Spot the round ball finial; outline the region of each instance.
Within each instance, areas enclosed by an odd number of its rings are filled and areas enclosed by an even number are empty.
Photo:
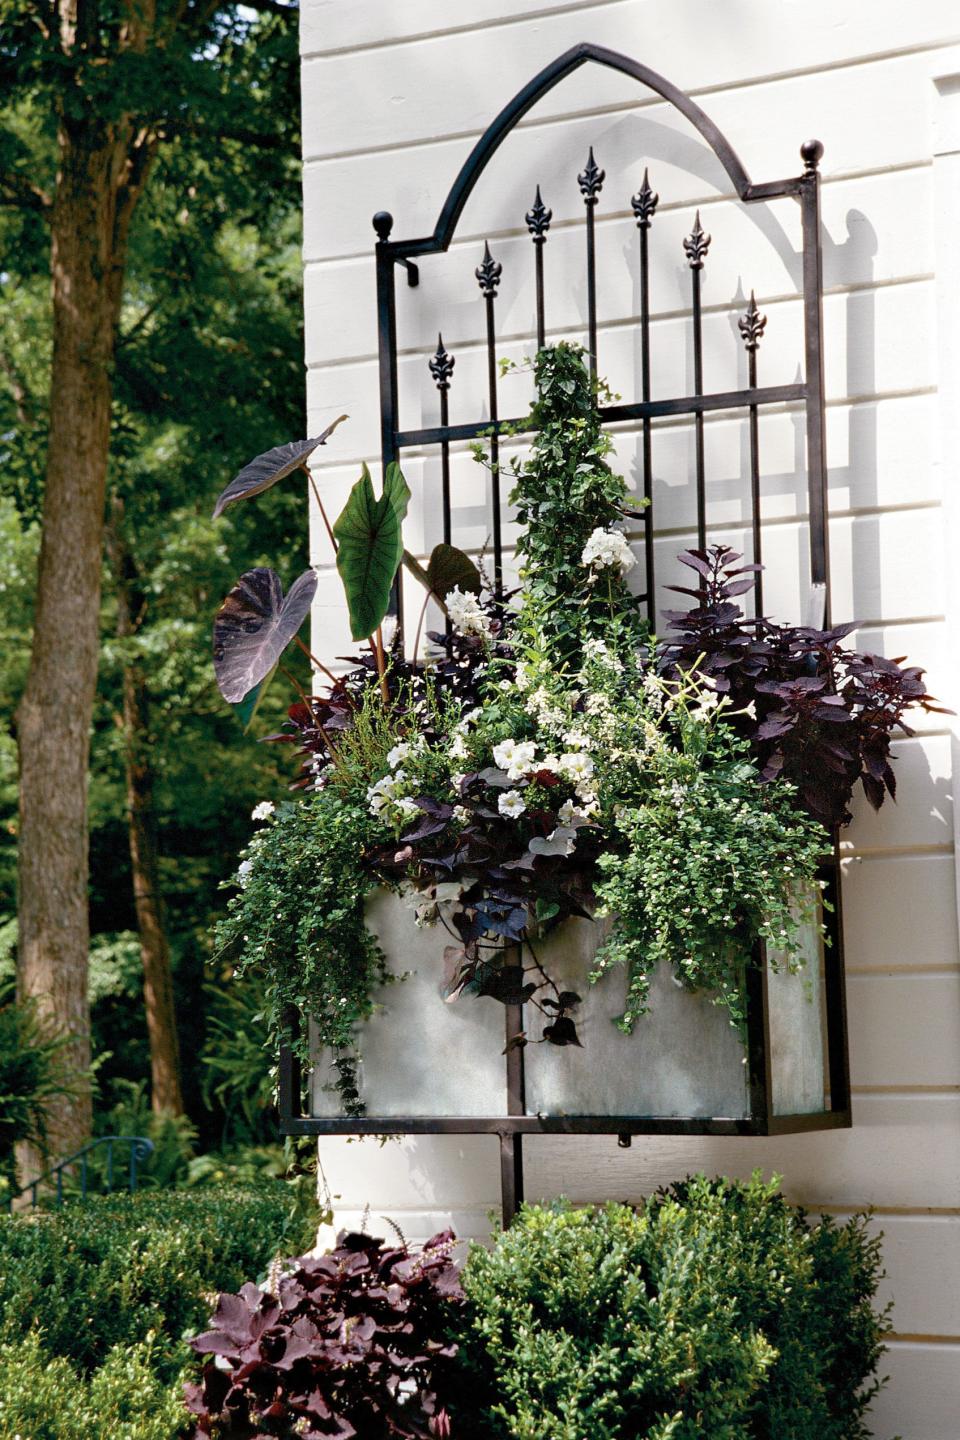
[[[802,144],[800,148],[800,155],[804,162],[806,170],[810,172],[816,171],[824,152],[824,146],[819,140],[811,139]]]
[[[382,211],[377,213],[373,216],[372,223],[380,242],[385,243],[389,238],[394,222],[393,216],[388,212]]]

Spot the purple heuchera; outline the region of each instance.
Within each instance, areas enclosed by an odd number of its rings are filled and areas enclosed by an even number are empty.
[[[197,1419],[194,1440],[212,1437],[234,1440],[268,1440],[272,1437],[304,1436],[309,1440],[386,1440],[449,1440],[453,1433],[442,1396],[457,1347],[444,1341],[450,1308],[463,1302],[458,1270],[451,1254],[455,1239],[450,1231],[436,1235],[417,1251],[401,1244],[388,1248],[380,1238],[342,1232],[333,1251],[319,1258],[293,1260],[271,1295],[248,1283],[237,1295],[221,1294],[209,1330],[189,1343],[206,1361],[199,1383],[186,1386],[186,1406]]]

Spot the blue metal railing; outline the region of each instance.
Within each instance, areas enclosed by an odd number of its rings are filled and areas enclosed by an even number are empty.
[[[11,1192],[6,1201],[7,1209],[11,1211],[15,1200],[30,1193],[30,1204],[35,1208],[38,1203],[38,1192],[41,1186],[53,1185],[55,1189],[55,1205],[60,1208],[64,1201],[64,1172],[80,1163],[80,1198],[85,1199],[87,1195],[89,1175],[88,1159],[92,1152],[106,1146],[106,1163],[105,1180],[107,1192],[112,1191],[114,1180],[114,1148],[117,1144],[130,1146],[127,1180],[127,1187],[131,1194],[137,1191],[140,1166],[154,1150],[154,1143],[145,1137],[108,1135],[94,1139],[74,1154],[58,1162],[26,1185]]]

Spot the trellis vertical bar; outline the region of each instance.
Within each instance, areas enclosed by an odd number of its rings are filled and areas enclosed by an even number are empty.
[[[539,185],[537,185],[534,204],[524,218],[532,238],[535,250],[536,318],[538,351],[544,348],[545,344],[544,260],[543,251],[553,212],[544,205]]]
[[[772,1112],[772,1079],[768,979],[768,961],[765,941],[757,939],[745,977],[747,1034],[746,1039],[750,1116],[761,1128],[761,1133],[768,1123]]]
[[[489,398],[490,417],[492,428],[490,443],[495,591],[498,595],[502,593],[502,532],[499,459],[497,366],[495,346],[495,298],[502,271],[502,265],[493,259],[486,241],[483,259],[475,274],[485,300]]]
[[[388,248],[389,237],[393,226],[393,217],[389,212],[383,211],[374,215],[372,222],[378,239],[375,247],[379,349],[379,375],[381,422],[381,457],[384,477],[389,464],[398,460],[396,437],[398,427],[398,387],[395,282],[395,262]],[[398,569],[392,592],[391,609],[396,615],[398,624],[402,626],[402,585]]]
[[[694,356],[694,396],[703,395],[703,368],[701,300],[701,274],[712,237],[703,231],[698,209],[692,233],[682,241],[691,272],[692,296],[692,316]],[[695,427],[698,548],[702,550],[706,548],[706,501],[704,447],[704,417],[702,409],[695,412]]]
[[[824,919],[827,927],[828,944],[824,948],[824,977],[827,1035],[827,1055],[831,1110],[849,1114],[851,1104],[849,1066],[849,1050],[846,1000],[839,834],[835,830],[832,838],[833,852],[830,862],[825,865],[820,877],[823,882]]]
[[[811,583],[825,585],[826,604],[825,624],[830,624],[830,595],[824,381],[822,342],[822,262],[819,165],[824,147],[817,139],[802,144],[800,152],[805,168],[801,181],[800,197],[802,214],[806,414]]]
[[[595,379],[597,375],[597,324],[596,291],[595,220],[595,210],[606,172],[598,167],[591,145],[586,166],[578,176],[578,183],[583,196],[586,209],[588,334],[588,349],[591,376]]]
[[[648,172],[646,168],[640,191],[631,200],[640,237],[641,331],[641,378],[643,403],[648,403],[651,398],[649,269],[649,232],[660,197],[650,186]],[[652,423],[649,416],[644,416],[642,424],[643,492],[647,503],[644,518],[644,534],[647,618],[652,628],[656,623],[652,459]]]
[[[448,396],[455,359],[444,347],[442,333],[438,333],[438,348],[429,362],[429,369],[440,395],[440,424],[445,430],[449,423],[449,413]],[[441,442],[442,508],[443,539],[446,544],[451,544],[451,506],[449,440],[445,438]]]
[[[762,562],[762,539],[760,487],[758,407],[755,403],[749,406],[749,431],[752,535],[752,560],[759,566]],[[751,391],[757,388],[757,352],[768,318],[759,312],[753,291],[751,293],[750,304],[737,323],[748,355],[748,383]],[[763,594],[762,571],[758,570],[755,579],[755,612],[758,617],[763,614]]]

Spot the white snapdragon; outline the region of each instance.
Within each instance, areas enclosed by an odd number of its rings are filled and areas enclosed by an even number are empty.
[[[518,742],[511,738],[493,747],[493,757],[497,766],[506,772],[509,779],[519,779],[533,767],[535,762],[536,746],[532,741]]]
[[[251,813],[251,819],[256,822],[268,819],[275,813],[275,804],[271,801],[262,801],[255,806]]]
[[[489,618],[483,610],[478,597],[470,592],[464,593],[456,586],[446,597],[445,604],[452,626],[464,636],[475,635],[488,640],[492,634]]]
[[[635,558],[621,530],[596,528],[592,533],[582,551],[581,560],[583,565],[596,572],[609,568],[617,567],[623,575],[635,565]]]
[[[516,819],[526,811],[526,805],[519,791],[512,790],[501,794],[498,800],[498,810],[501,815],[507,818]]]

